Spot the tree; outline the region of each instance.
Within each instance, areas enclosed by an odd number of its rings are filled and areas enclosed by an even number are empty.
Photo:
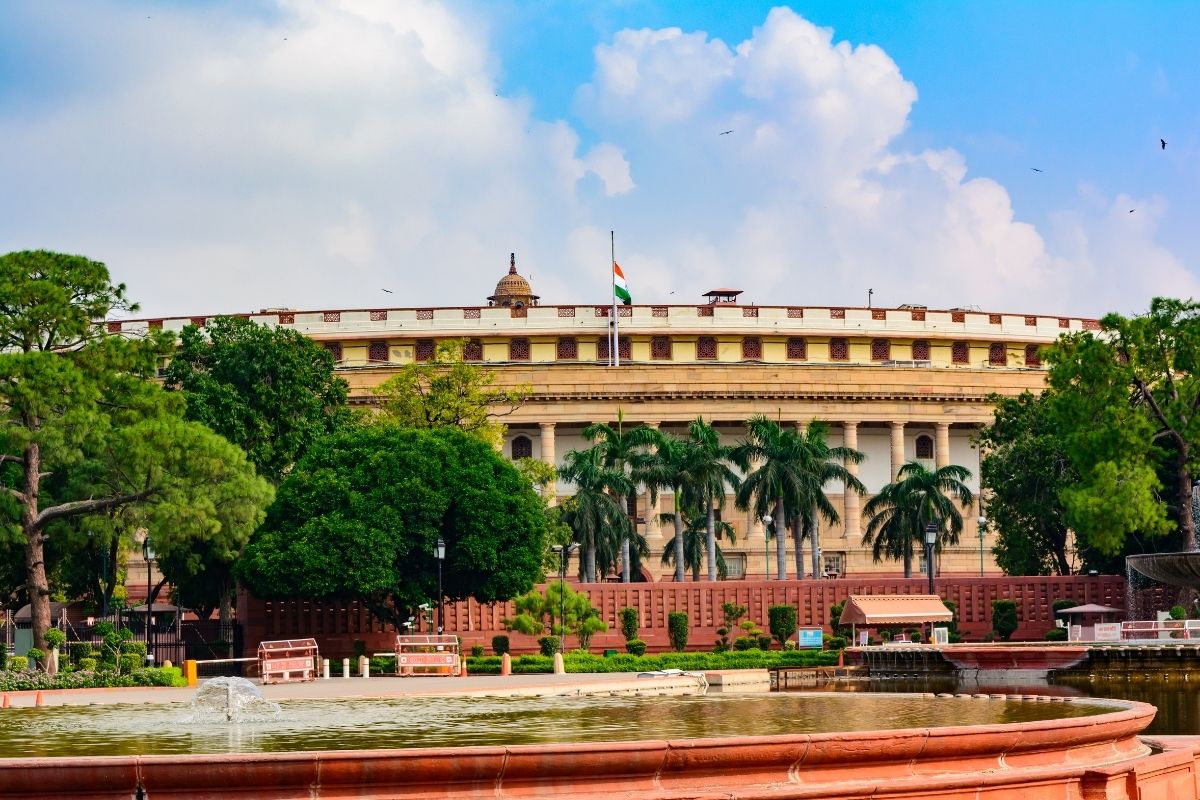
[[[736,494],[736,504],[739,509],[752,511],[757,518],[762,519],[773,511],[776,534],[776,576],[780,581],[787,578],[786,543],[782,531],[786,530],[791,519],[787,514],[790,503],[802,494],[805,480],[799,473],[798,435],[794,430],[785,429],[776,422],[762,415],[751,418],[747,423],[748,435],[733,451],[733,459],[745,474]]]
[[[688,480],[684,487],[685,501],[704,510],[706,536],[704,549],[708,580],[715,581],[718,576],[716,533],[716,509],[724,508],[727,487],[736,487],[740,482],[738,476],[730,467],[733,449],[720,443],[719,435],[713,426],[699,417],[690,423],[688,431],[692,447]]]
[[[438,341],[432,360],[406,364],[398,374],[380,386],[381,408],[385,415],[404,427],[427,429],[449,426],[456,427],[497,448],[502,444],[506,427],[496,419],[512,413],[522,404],[531,391],[530,385],[521,385],[509,389],[495,388],[496,373],[462,359],[466,343],[463,339]]]
[[[575,540],[581,546],[580,579],[586,582],[596,581],[598,561],[605,572],[615,562],[622,542],[627,542],[634,536],[631,521],[617,498],[632,491],[632,483],[624,473],[606,466],[602,449],[591,448],[587,450],[567,452],[561,472],[562,477],[575,485],[575,493],[568,503],[564,503],[563,521],[573,530]]]
[[[673,497],[674,554],[675,580],[680,583],[684,580],[686,557],[684,550],[684,521],[683,512],[685,507],[684,488],[692,482],[692,468],[695,457],[695,447],[692,442],[665,435],[661,431],[650,429],[651,446],[650,452],[639,455],[635,467],[636,473],[649,490],[651,506],[656,506],[659,490],[671,490]]]
[[[1130,534],[1162,535],[1178,527],[1186,550],[1196,549],[1196,529],[1191,509],[1192,476],[1196,473],[1200,439],[1200,377],[1196,376],[1200,349],[1200,303],[1155,297],[1146,315],[1128,319],[1114,313],[1103,318],[1099,336],[1086,331],[1064,337],[1049,350],[1049,408],[1054,423],[1062,432],[1065,451],[1079,476],[1078,483],[1063,489],[1060,496],[1069,516],[1069,523],[1081,540],[1105,553],[1116,553]],[[1165,484],[1159,476],[1159,466],[1167,467]]]
[[[980,432],[979,441],[985,452],[981,462],[981,481],[991,492],[987,513],[998,534],[994,553],[997,565],[1008,575],[1069,575],[1071,570],[1067,557],[1067,545],[1070,533],[1067,511],[1061,499],[1061,491],[1076,484],[1079,479],[1067,455],[1061,432],[1053,420],[1047,396],[1027,392],[1016,398],[993,397],[996,407],[994,423]]]
[[[24,564],[36,647],[44,650],[51,590],[47,569],[47,542],[64,539],[60,523],[76,516],[101,514],[131,504],[153,502],[163,506],[173,503],[174,489],[196,467],[189,462],[201,452],[217,448],[217,435],[200,425],[182,420],[182,398],[173,397],[151,381],[162,358],[172,350],[173,336],[155,330],[138,339],[109,335],[102,321],[113,310],[132,310],[123,285],[112,286],[105,265],[85,258],[42,251],[28,251],[0,256],[0,375],[0,410],[4,423],[0,437],[0,465],[12,465],[2,473],[14,524],[24,546]]]
[[[446,543],[442,588],[449,599],[473,597],[482,602],[505,600],[529,590],[541,578],[545,528],[542,502],[526,479],[490,446],[456,428],[418,430],[379,422],[334,433],[315,443],[282,483],[265,522],[251,538],[234,572],[250,590],[263,597],[357,598],[380,619],[398,625],[418,606],[436,595],[438,570],[433,551],[439,535]]]
[[[642,448],[652,443],[653,437],[649,434],[650,428],[642,426],[626,431],[623,423],[624,413],[619,410],[616,428],[605,423],[595,423],[583,429],[583,437],[590,442],[597,451],[604,466],[631,478],[630,494],[636,489],[636,478],[630,474],[631,468]],[[621,568],[622,582],[631,582],[631,570],[630,537],[621,539]],[[616,492],[616,499],[619,505],[625,509],[626,492]]]
[[[932,471],[915,461],[901,466],[895,482],[888,484],[863,507],[869,522],[862,538],[863,545],[871,544],[874,561],[878,563],[885,558],[903,561],[905,578],[912,577],[912,546],[924,542],[924,527],[931,523],[938,527],[937,547],[956,544],[963,527],[963,519],[958,506],[969,507],[973,501],[973,494],[963,482],[971,476],[969,470],[959,465],[947,465]]]
[[[861,463],[865,457],[860,451],[845,447],[830,447],[827,440],[829,428],[826,423],[815,420],[809,424],[804,432],[795,436],[793,506],[799,515],[800,509],[807,509],[803,523],[811,543],[812,574],[815,579],[822,571],[820,559],[819,518],[832,525],[839,521],[839,515],[825,493],[825,486],[832,481],[841,481],[845,492],[865,493],[865,485],[845,468],[844,463]],[[796,540],[797,576],[803,575],[799,539]]]
[[[702,567],[706,560],[707,536],[707,515],[700,510],[683,510],[683,547],[686,569],[691,571],[693,581],[699,581]],[[715,558],[718,578],[725,579],[727,572],[727,566],[721,550],[716,541],[724,537],[732,542],[736,540],[735,531],[730,523],[717,519],[714,523],[714,538]],[[675,564],[676,552],[674,537],[665,543],[661,562],[664,566]],[[660,523],[674,523],[675,513],[665,513],[660,515]]]
[[[531,591],[515,600],[516,616],[503,622],[507,630],[515,630],[532,636],[545,631],[564,640],[567,635],[578,636],[580,650],[587,650],[592,636],[596,633],[608,630],[608,625],[591,605],[587,594],[575,591],[566,583],[550,582],[543,592]],[[565,610],[565,619],[561,616]]]
[[[165,370],[165,387],[180,390],[186,399],[186,417],[209,427],[243,449],[259,473],[277,485],[289,469],[316,440],[350,421],[347,382],[334,375],[334,359],[327,349],[293,329],[261,325],[239,317],[215,317],[203,329],[191,324],[182,331],[180,346]]]

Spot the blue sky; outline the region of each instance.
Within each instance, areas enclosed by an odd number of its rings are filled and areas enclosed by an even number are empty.
[[[618,252],[637,302],[685,301],[716,284],[736,284],[758,303],[861,304],[872,287],[878,302],[1090,315],[1144,309],[1151,296],[1200,294],[1200,136],[1200,78],[1193,57],[1200,5],[1192,3],[888,2],[727,3],[474,0],[458,3],[288,0],[256,2],[30,2],[6,3],[0,37],[0,168],[21,191],[0,197],[0,248],[51,247],[103,259],[150,313],[211,313],[269,306],[446,305],[481,302],[514,251],[546,302],[589,302],[605,292],[608,230],[617,229]]]

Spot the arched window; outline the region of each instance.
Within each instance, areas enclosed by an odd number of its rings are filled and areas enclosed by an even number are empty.
[[[522,435],[514,438],[511,445],[512,460],[532,457],[532,442],[530,438]]]
[[[890,340],[886,339],[872,339],[871,344],[871,357],[873,361],[883,361],[890,360],[891,356],[890,351]]]
[[[932,437],[923,434],[918,436],[915,443],[916,447],[916,458],[926,460],[934,458],[934,442]]]
[[[930,344],[928,340],[915,340],[912,345],[912,359],[916,361],[926,361],[930,360]]]
[[[699,360],[715,360],[717,357],[717,345],[715,337],[702,336],[697,339],[696,348],[696,358]]]
[[[762,360],[762,340],[758,337],[744,337],[742,341],[742,360]]]
[[[1025,349],[1025,363],[1027,367],[1041,367],[1040,347],[1037,345],[1027,345]]]
[[[953,364],[969,364],[969,346],[967,342],[961,341],[952,342],[951,359]]]
[[[995,366],[1003,366],[1007,364],[1007,349],[1005,345],[1001,343],[994,343],[989,346],[989,364]]]

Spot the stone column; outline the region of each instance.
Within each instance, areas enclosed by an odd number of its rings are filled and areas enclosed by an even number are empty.
[[[848,487],[844,487],[843,537],[852,539],[857,542],[861,535],[860,500],[859,494]],[[843,446],[850,449],[858,450],[858,421],[845,421],[843,425]],[[848,460],[844,464],[845,469],[853,476],[858,477],[858,464]]]
[[[540,460],[552,467],[556,467],[555,434],[555,423],[551,422],[539,423],[540,429]],[[556,505],[557,486],[556,482],[547,486],[544,490],[548,505],[552,506]]]
[[[893,481],[897,476],[900,469],[905,463],[904,428],[905,423],[893,421],[891,424],[891,474]]]
[[[950,450],[949,437],[950,423],[946,422],[937,422],[936,426],[935,449],[935,464],[936,468],[941,468],[950,464]]]

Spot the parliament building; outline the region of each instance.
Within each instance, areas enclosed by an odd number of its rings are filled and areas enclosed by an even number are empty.
[[[535,457],[558,465],[569,450],[586,448],[581,429],[594,422],[645,424],[681,434],[698,415],[714,424],[728,444],[744,437],[744,420],[759,413],[799,427],[818,419],[831,427],[830,443],[862,450],[865,461],[848,467],[868,488],[865,498],[831,483],[826,492],[842,517],[837,525],[820,524],[823,571],[830,577],[900,574],[899,562],[873,563],[869,546],[862,546],[863,503],[891,480],[902,463],[916,459],[932,466],[960,464],[972,472],[968,484],[978,497],[979,457],[972,436],[993,417],[988,397],[1041,390],[1046,375],[1038,353],[1062,334],[1100,327],[1091,319],[959,309],[937,310],[918,305],[884,308],[741,304],[735,289],[713,289],[692,304],[617,306],[619,367],[609,366],[611,305],[543,305],[512,261],[484,305],[463,307],[333,309],[306,311],[273,309],[245,316],[259,323],[294,328],[331,350],[357,404],[374,403],[377,387],[407,363],[431,359],[439,339],[466,339],[465,357],[495,371],[499,385],[530,384],[533,393],[508,417],[504,454],[512,458]],[[736,531],[736,543],[721,542],[730,578],[764,576],[766,539],[761,523],[734,507],[731,496],[721,515]],[[958,546],[944,550],[935,566],[940,576],[997,574],[990,552],[992,533],[979,534],[978,517],[987,513],[978,502],[964,513],[966,526]],[[659,563],[672,531],[658,526],[644,494],[631,509],[652,550],[639,579],[672,580],[673,570]],[[109,330],[133,333],[150,328],[181,330],[186,324],[205,324],[204,316],[110,322]],[[673,508],[671,496],[659,496],[659,511]],[[571,494],[571,486],[560,484],[559,496]]]

